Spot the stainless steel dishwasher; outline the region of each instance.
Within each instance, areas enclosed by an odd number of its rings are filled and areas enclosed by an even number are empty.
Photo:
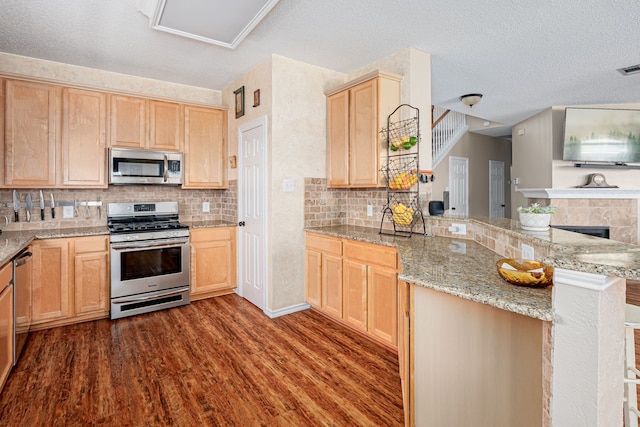
[[[28,337],[31,323],[31,309],[32,279],[31,274],[32,266],[31,262],[32,254],[29,246],[17,254],[13,259],[14,297],[14,307],[15,319],[14,323],[15,333],[13,365],[16,365]]]

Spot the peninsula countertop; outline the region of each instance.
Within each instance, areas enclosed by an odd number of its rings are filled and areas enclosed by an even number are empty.
[[[515,286],[506,282],[497,275],[496,262],[503,257],[471,240],[415,234],[411,237],[398,237],[379,234],[378,229],[353,226],[328,226],[330,227],[308,228],[307,231],[342,238],[395,247],[398,249],[402,270],[398,277],[407,282],[516,313],[546,321],[553,320],[551,288],[536,289]]]

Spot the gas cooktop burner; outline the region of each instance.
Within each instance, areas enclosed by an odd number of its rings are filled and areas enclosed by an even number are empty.
[[[188,236],[188,226],[181,224],[178,219],[178,202],[156,202],[154,203],[110,203],[108,206],[108,220],[107,225],[111,235],[142,234],[135,239],[146,239],[164,237],[166,233],[161,235],[153,232],[166,232],[173,231],[170,236]]]
[[[112,233],[118,233],[132,231],[138,232],[143,231],[169,230],[176,229],[183,229],[188,227],[176,221],[170,221],[168,222],[131,222],[113,223],[109,225],[109,228]]]

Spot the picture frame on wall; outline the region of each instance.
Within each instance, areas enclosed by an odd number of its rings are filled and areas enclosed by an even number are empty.
[[[260,105],[260,89],[256,89],[258,90],[255,90],[253,96],[254,96],[254,100],[253,107],[256,107]]]
[[[244,114],[244,86],[243,86],[238,89],[234,91],[235,99],[235,115],[236,119],[243,116]]]

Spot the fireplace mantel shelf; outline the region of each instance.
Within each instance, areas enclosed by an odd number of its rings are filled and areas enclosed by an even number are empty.
[[[640,188],[519,188],[516,190],[528,198],[549,199],[575,199],[579,198],[584,199],[640,199]]]

